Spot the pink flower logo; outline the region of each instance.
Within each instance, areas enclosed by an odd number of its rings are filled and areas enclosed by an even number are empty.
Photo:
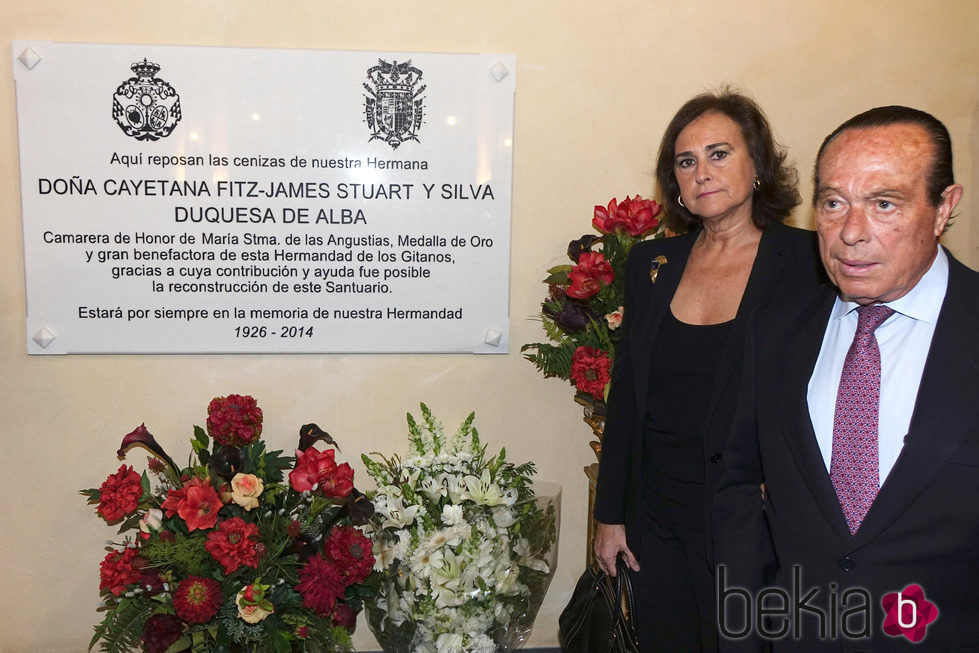
[[[886,634],[893,637],[903,636],[914,643],[922,641],[926,634],[927,627],[938,618],[938,609],[936,605],[926,599],[922,587],[912,583],[900,592],[893,592],[885,595],[881,601],[886,615],[883,625],[883,629]]]

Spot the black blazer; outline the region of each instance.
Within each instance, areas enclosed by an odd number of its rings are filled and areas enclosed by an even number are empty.
[[[757,588],[773,584],[791,590],[794,573],[801,574],[803,592],[813,587],[820,590],[809,603],[828,610],[834,587],[838,599],[851,587],[870,592],[870,637],[821,642],[814,621],[802,621],[801,640],[790,636],[775,642],[775,651],[979,651],[979,355],[979,275],[950,257],[949,284],[926,362],[904,447],[856,535],[851,536],[814,436],[807,405],[807,389],[836,293],[828,290],[798,310],[758,312],[748,330],[743,410],[726,452],[728,464],[714,503],[717,562],[728,564],[726,586],[735,583]],[[883,634],[884,611],[881,602],[885,594],[901,591],[914,582],[939,609],[939,619],[928,627],[925,639],[915,647],[904,637],[893,638]],[[764,514],[758,488],[761,479],[767,484]],[[861,621],[851,622],[848,633],[862,635]],[[850,607],[859,608],[863,597],[854,593]]]
[[[596,492],[594,516],[600,523],[625,524],[630,548],[637,556],[640,550],[638,522],[642,472],[642,436],[650,384],[669,383],[670,379],[657,377],[651,366],[651,353],[661,320],[666,315],[699,231],[678,237],[645,241],[636,245],[630,253],[627,268],[623,337],[616,351]],[[741,304],[718,363],[718,371],[711,392],[710,409],[705,421],[705,458],[708,498],[718,479],[731,416],[735,409],[746,320],[758,307],[792,294],[811,294],[824,277],[818,260],[815,233],[777,223],[764,230]],[[660,264],[655,283],[651,282],[650,269],[657,256],[665,256],[666,263]]]

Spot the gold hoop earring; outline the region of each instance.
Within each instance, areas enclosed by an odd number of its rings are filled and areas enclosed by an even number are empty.
[[[678,203],[680,207],[686,208],[682,200],[682,195],[679,195],[678,193]]]
[[[759,190],[761,186],[761,182],[759,178],[755,176],[753,183],[753,190],[757,191],[758,190]]]

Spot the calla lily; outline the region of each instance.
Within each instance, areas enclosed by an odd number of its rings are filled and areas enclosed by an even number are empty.
[[[602,237],[591,234],[586,234],[578,239],[571,241],[568,246],[567,253],[568,257],[576,264],[580,256],[584,252],[590,252],[593,245],[597,242],[601,241]]]
[[[588,327],[591,318],[589,309],[585,303],[566,296],[564,289],[554,288],[548,300],[542,304],[542,313],[552,319],[558,327],[567,333],[579,333]]]
[[[231,480],[241,469],[244,463],[244,456],[240,448],[223,446],[211,456],[209,463],[210,468],[214,474],[227,481]]]
[[[118,458],[124,458],[129,448],[135,445],[141,445],[147,448],[155,455],[164,461],[171,469],[176,479],[180,479],[180,469],[171,458],[167,455],[165,451],[156,441],[153,435],[148,431],[143,423],[138,427],[124,437],[120,447],[117,452]]]
[[[311,423],[302,426],[300,430],[300,439],[298,447],[298,451],[304,451],[310,447],[318,440],[322,440],[334,446],[339,452],[340,448],[333,438],[325,431],[321,429],[317,424]]]
[[[374,505],[367,497],[355,488],[353,488],[347,498],[347,510],[353,524],[358,525],[365,525],[373,515],[375,511]]]

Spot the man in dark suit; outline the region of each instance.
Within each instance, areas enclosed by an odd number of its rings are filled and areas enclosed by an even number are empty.
[[[742,402],[725,455],[725,471],[714,502],[715,562],[722,650],[771,647],[776,651],[979,651],[979,285],[979,275],[958,262],[937,243],[963,192],[953,178],[950,136],[942,123],[927,113],[904,107],[879,107],[848,120],[823,141],[816,163],[814,204],[821,259],[835,288],[758,312],[748,330]]]

